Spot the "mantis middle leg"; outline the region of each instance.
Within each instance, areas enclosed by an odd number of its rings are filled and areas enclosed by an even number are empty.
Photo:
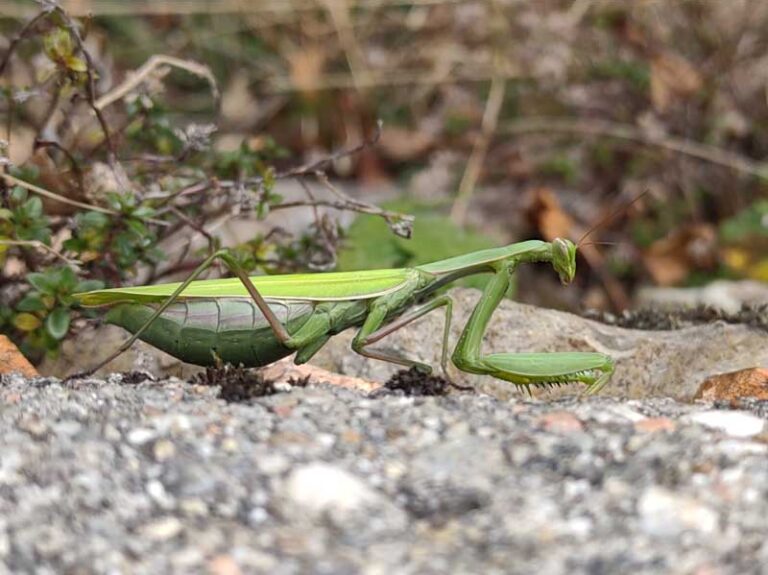
[[[510,277],[515,267],[514,263],[504,262],[498,265],[497,270],[486,286],[483,293],[460,337],[452,356],[453,363],[461,370],[471,373],[493,376],[513,383],[520,386],[529,386],[578,382],[586,384],[588,393],[596,393],[607,383],[613,371],[613,360],[608,356],[600,353],[576,352],[554,353],[507,353],[483,355],[481,351],[482,340],[493,313],[503,298],[510,284]]]
[[[352,343],[353,350],[363,356],[409,367],[415,367],[426,373],[431,373],[432,369],[428,364],[379,351],[366,349],[367,347],[379,341],[388,335],[432,311],[440,307],[445,307],[445,317],[442,341],[441,364],[443,374],[447,376],[447,359],[448,339],[452,317],[452,309],[453,301],[448,295],[437,297],[390,322],[384,323],[389,310],[385,303],[375,304]]]

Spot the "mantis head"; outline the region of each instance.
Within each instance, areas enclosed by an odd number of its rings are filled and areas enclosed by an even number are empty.
[[[564,285],[570,283],[574,278],[576,271],[576,255],[577,247],[571,240],[560,238],[556,238],[551,242],[552,256],[552,265],[559,276],[561,281]]]

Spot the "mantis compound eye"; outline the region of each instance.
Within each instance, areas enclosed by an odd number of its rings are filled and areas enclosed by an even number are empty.
[[[576,270],[576,245],[568,239],[556,238],[552,243],[552,263],[555,270],[559,275],[562,283],[567,284],[573,280]]]

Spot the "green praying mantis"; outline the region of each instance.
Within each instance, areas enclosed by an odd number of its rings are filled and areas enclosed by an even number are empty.
[[[250,277],[225,250],[212,254],[182,283],[100,290],[75,295],[83,306],[111,306],[105,321],[123,327],[133,334],[115,353],[83,375],[91,374],[117,357],[140,339],[187,363],[210,367],[224,363],[258,368],[295,353],[295,364],[307,363],[331,337],[353,326],[359,329],[352,342],[352,349],[363,356],[431,372],[431,367],[419,361],[370,348],[381,339],[430,312],[442,307],[445,317],[442,339],[441,368],[447,376],[449,336],[453,302],[449,295],[439,293],[440,288],[465,276],[484,273],[492,274],[451,355],[452,364],[464,372],[491,376],[526,387],[568,383],[584,383],[587,393],[596,393],[606,385],[614,370],[614,361],[606,354],[583,352],[482,354],[481,347],[486,328],[509,287],[512,274],[521,263],[549,262],[564,284],[570,283],[575,276],[577,245],[567,239],[556,238],[551,242],[532,240],[470,253],[410,268]],[[229,279],[197,280],[200,274],[219,259],[237,276]]]

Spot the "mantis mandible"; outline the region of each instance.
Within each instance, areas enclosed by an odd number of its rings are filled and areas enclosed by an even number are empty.
[[[210,366],[226,363],[248,367],[261,367],[295,353],[295,364],[307,362],[333,336],[351,327],[359,327],[351,348],[363,356],[432,372],[428,364],[368,348],[386,336],[430,312],[443,307],[445,317],[442,341],[441,368],[447,376],[449,335],[453,302],[449,295],[437,295],[438,289],[464,276],[485,273],[492,274],[455,347],[451,360],[460,371],[496,377],[522,387],[575,382],[586,384],[586,393],[596,393],[607,383],[615,367],[612,359],[605,354],[583,352],[482,354],[481,345],[488,323],[509,287],[512,274],[520,263],[549,262],[564,284],[571,282],[576,272],[577,245],[567,239],[556,238],[551,242],[532,240],[475,252],[411,268],[249,277],[225,250],[212,254],[182,283],[100,290],[75,295],[84,306],[112,306],[105,319],[134,333],[114,354],[81,376],[91,374],[117,357],[139,338],[187,363]],[[212,280],[195,279],[216,260],[220,260],[235,274],[235,278]]]

